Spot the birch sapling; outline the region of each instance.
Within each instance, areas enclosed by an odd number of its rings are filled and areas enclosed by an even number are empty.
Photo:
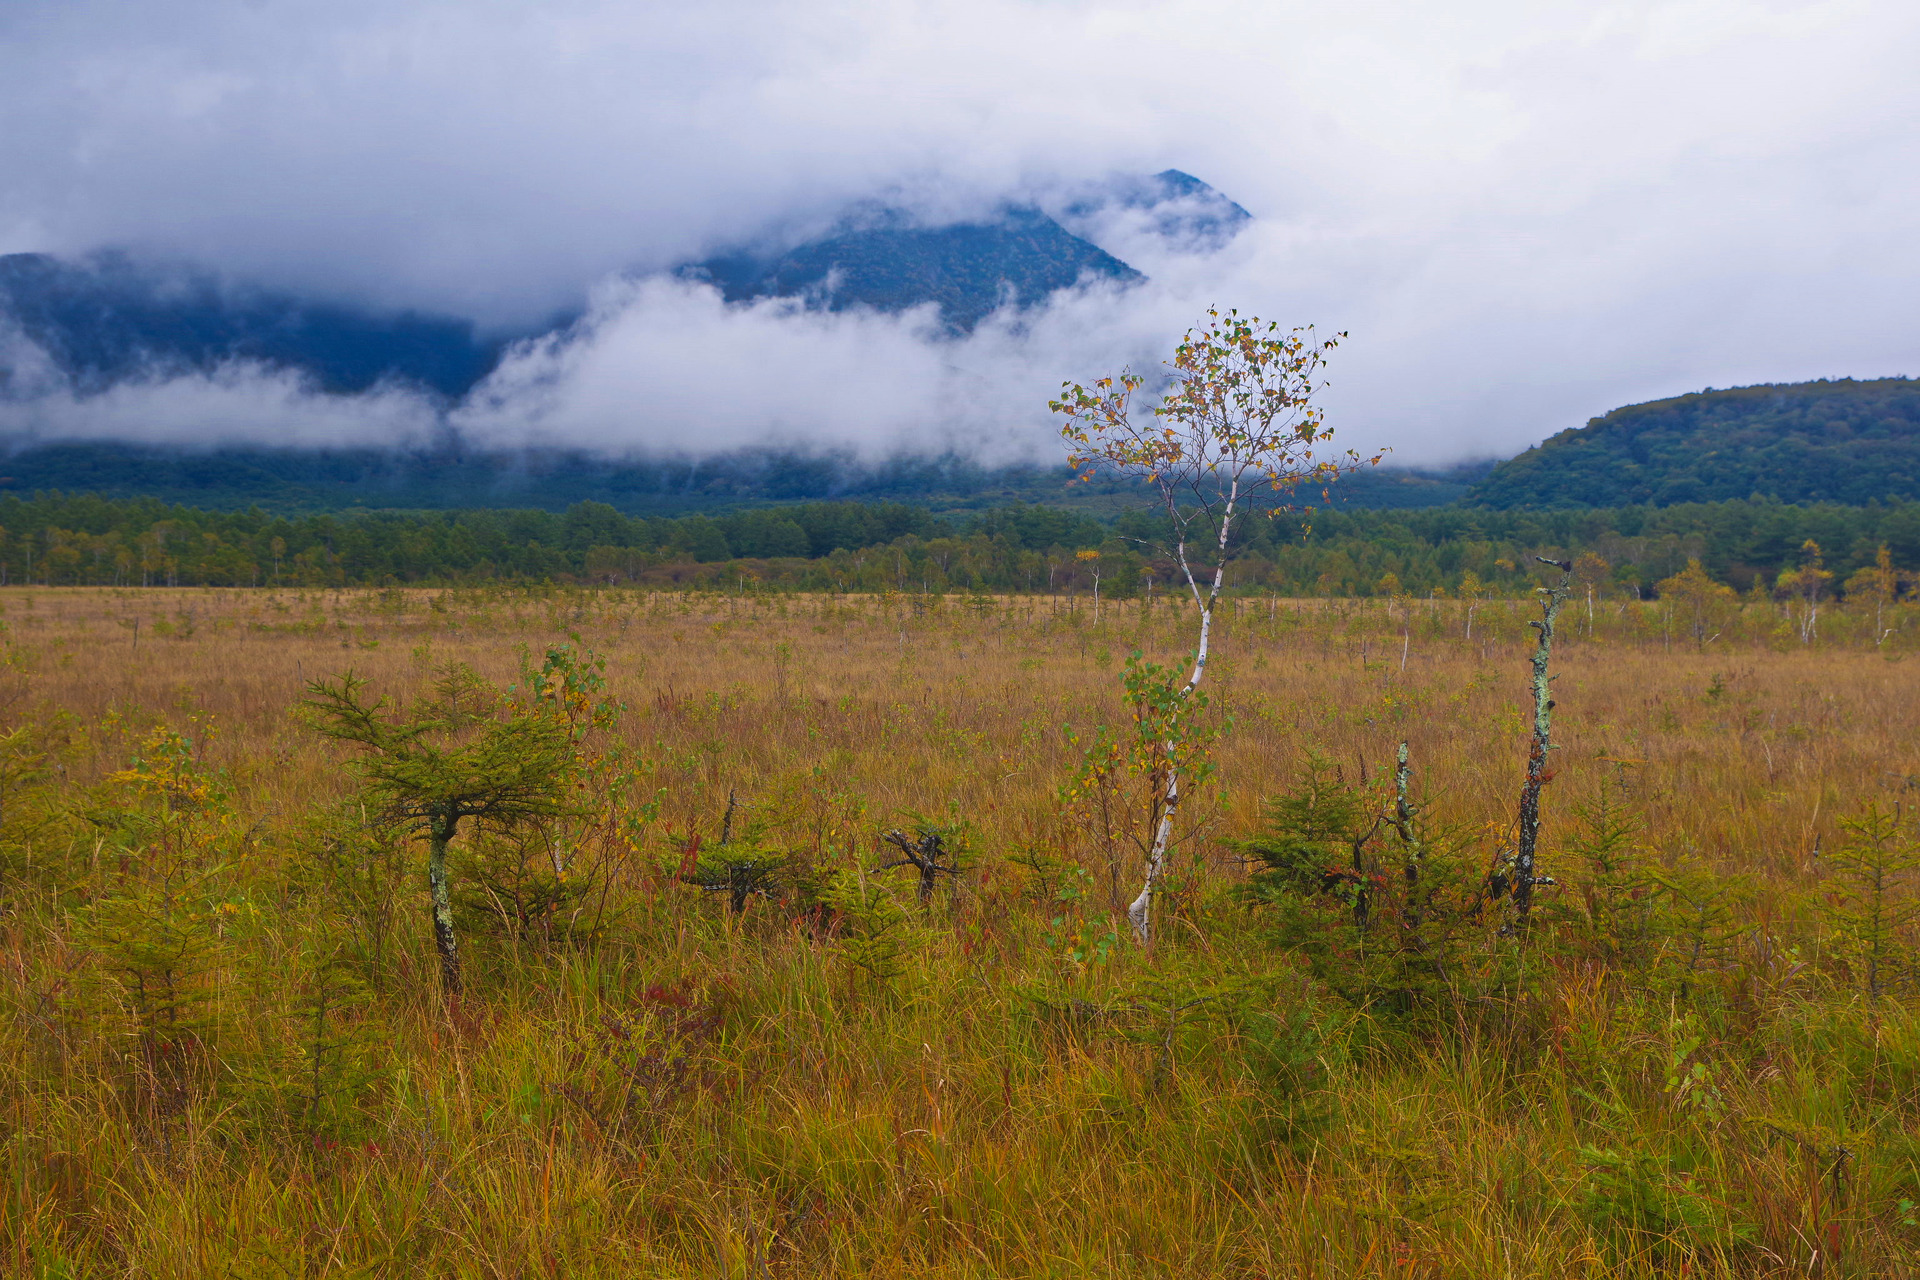
[[[1127,370],[1085,386],[1068,381],[1049,408],[1067,418],[1062,430],[1071,462],[1085,480],[1103,472],[1141,479],[1153,486],[1170,529],[1169,552],[1188,589],[1198,628],[1191,669],[1177,696],[1187,705],[1203,682],[1209,658],[1214,612],[1225,583],[1237,523],[1263,491],[1289,495],[1304,482],[1327,482],[1363,460],[1350,452],[1335,458],[1324,449],[1333,436],[1312,396],[1324,385],[1317,377],[1339,338],[1317,341],[1310,327],[1283,332],[1273,323],[1210,309],[1206,323],[1188,331],[1167,365],[1166,382],[1158,403],[1137,416],[1132,399],[1146,387],[1146,378]],[[1151,941],[1153,898],[1162,878],[1185,783],[1181,768],[1168,766],[1141,890],[1127,910],[1132,930],[1143,945]]]
[[[1540,798],[1543,787],[1553,776],[1547,765],[1551,749],[1551,715],[1555,705],[1550,693],[1549,663],[1557,618],[1571,591],[1572,563],[1536,557],[1541,563],[1562,569],[1563,575],[1559,583],[1537,589],[1542,596],[1543,618],[1528,623],[1538,631],[1532,666],[1531,684],[1534,702],[1534,719],[1525,780],[1520,803],[1516,854],[1514,864],[1513,900],[1517,917],[1523,926],[1529,914],[1534,886],[1553,882],[1535,875],[1537,843],[1540,826]]]

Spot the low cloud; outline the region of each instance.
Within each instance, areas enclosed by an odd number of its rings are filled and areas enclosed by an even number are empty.
[[[524,346],[449,420],[481,439],[683,451],[773,439],[876,450],[934,442],[1051,457],[1045,399],[1060,383],[1159,358],[1210,303],[1352,334],[1332,366],[1331,419],[1355,448],[1390,443],[1402,463],[1505,454],[1616,405],[1714,385],[1919,371],[1920,300],[1919,8],[1889,0],[1476,0],[1449,6],[1295,0],[923,0],[914,4],[633,6],[602,0],[347,0],[307,8],[193,0],[20,0],[0,16],[0,250],[86,251],[116,245],[342,301],[453,312],[507,333],[591,296],[589,318],[571,337]],[[1153,278],[1127,294],[1078,293],[948,342],[920,316],[823,315],[769,302],[731,310],[697,288],[651,276],[728,244],[819,228],[860,198],[893,197],[937,217],[1170,165],[1198,174],[1260,219],[1220,256],[1181,255],[1118,214],[1098,226],[1104,245]],[[0,416],[44,432],[362,440],[438,428],[435,412],[399,391],[327,402],[281,374],[237,368],[74,398],[55,389]]]
[[[384,387],[352,397],[324,395],[294,371],[235,361],[209,371],[186,373],[156,369],[97,393],[79,395],[41,350],[16,332],[0,334],[0,366],[11,374],[0,395],[0,432],[14,444],[112,440],[144,444],[255,445],[298,447],[415,447],[429,444],[442,429],[439,410],[429,397],[408,388]]]
[[[997,463],[1042,457],[1050,396],[1070,362],[1110,356],[1117,345],[1140,344],[1137,302],[1112,285],[1089,285],[1059,294],[1037,312],[997,312],[964,338],[946,337],[932,306],[901,313],[813,311],[784,298],[728,306],[711,286],[672,278],[610,283],[596,292],[589,314],[570,332],[518,345],[450,420],[465,439],[487,446],[564,445],[621,453],[694,453],[802,443],[853,450],[868,457],[955,451]]]

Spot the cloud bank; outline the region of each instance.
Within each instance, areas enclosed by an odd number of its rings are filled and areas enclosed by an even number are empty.
[[[406,387],[383,386],[356,396],[325,396],[296,372],[239,361],[205,373],[158,368],[94,394],[78,394],[45,354],[11,326],[0,325],[0,367],[11,375],[0,399],[0,430],[17,438],[48,441],[122,441],[141,444],[192,443],[209,445],[260,444],[294,447],[420,447],[432,444],[444,430],[440,408],[429,397]]]
[[[78,253],[112,244],[338,300],[454,312],[506,330],[591,298],[575,340],[522,345],[451,420],[479,440],[681,450],[799,439],[880,449],[948,441],[1010,456],[1047,448],[1046,397],[1058,383],[1153,359],[1212,303],[1352,334],[1332,366],[1331,421],[1356,448],[1390,443],[1406,463],[1507,453],[1615,405],[1713,385],[1913,372],[1920,318],[1919,9],[1889,0],[1651,0],[1617,3],[1308,4],[1282,0],[640,5],[571,0],[440,3],[22,0],[0,15],[0,249]],[[1019,326],[1004,319],[959,342],[940,342],[924,316],[819,315],[772,302],[729,310],[709,292],[649,275],[729,243],[822,227],[851,201],[886,193],[934,218],[967,216],[1003,197],[1172,165],[1202,176],[1259,219],[1220,255],[1180,255],[1116,221],[1102,244],[1153,278],[1130,294],[1068,293]],[[434,409],[396,390],[345,402],[313,397],[283,375],[237,369],[64,401],[57,390],[0,414],[7,427],[149,438],[384,439],[435,428]]]

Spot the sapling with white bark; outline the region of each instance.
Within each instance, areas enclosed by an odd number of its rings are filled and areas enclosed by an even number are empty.
[[[1073,464],[1086,479],[1100,473],[1136,477],[1152,484],[1171,529],[1169,552],[1186,584],[1196,614],[1197,636],[1189,675],[1176,694],[1180,709],[1190,707],[1207,671],[1215,607],[1224,587],[1238,522],[1267,494],[1289,495],[1303,483],[1329,481],[1360,460],[1356,454],[1332,455],[1327,446],[1333,436],[1312,396],[1322,387],[1318,374],[1341,336],[1321,342],[1309,328],[1286,331],[1256,318],[1210,309],[1206,323],[1189,330],[1175,351],[1157,404],[1138,414],[1133,399],[1147,387],[1147,379],[1130,371],[1096,380],[1090,387],[1068,382],[1050,408],[1068,419],[1062,429]],[[1168,766],[1142,888],[1127,910],[1133,931],[1142,944],[1151,941],[1153,898],[1162,878],[1186,779],[1182,768]]]

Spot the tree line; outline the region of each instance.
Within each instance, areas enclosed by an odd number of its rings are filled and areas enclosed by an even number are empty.
[[[614,585],[727,584],[805,590],[1099,593],[1118,598],[1164,589],[1173,575],[1165,515],[1135,510],[1106,523],[1086,514],[1022,504],[944,516],[904,503],[818,502],[676,518],[631,517],[604,503],[581,502],[564,511],[486,510],[289,515],[204,510],[145,499],[115,501],[88,494],[0,498],[0,584],[309,587],[550,580]],[[1896,566],[1920,564],[1920,502],[1851,506],[1732,502],[1553,511],[1319,509],[1248,520],[1235,532],[1236,554],[1229,588],[1295,596],[1508,595],[1532,589],[1534,555],[1583,560],[1582,576],[1602,594],[1649,597],[1696,560],[1709,580],[1742,592],[1771,590],[1814,565],[1838,591],[1878,564],[1882,546]]]

